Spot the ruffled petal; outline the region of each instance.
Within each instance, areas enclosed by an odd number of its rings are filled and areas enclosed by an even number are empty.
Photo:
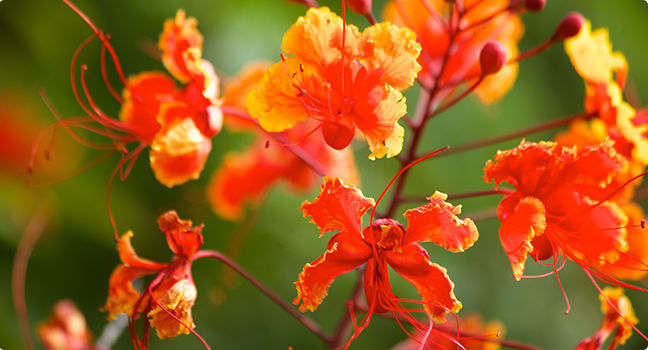
[[[425,308],[431,315],[435,321],[440,322],[445,321],[445,315],[451,312],[456,313],[461,309],[462,305],[456,298],[453,291],[454,285],[447,275],[447,270],[437,264],[430,261],[427,253],[423,248],[416,244],[411,244],[402,247],[401,252],[391,251],[386,251],[385,254],[388,264],[400,275],[409,282],[416,287],[417,291],[422,298]]]
[[[621,208],[628,217],[627,240],[628,250],[621,253],[619,259],[613,263],[604,265],[600,267],[601,271],[619,279],[630,280],[639,280],[648,274],[648,231],[642,228],[641,224],[644,219],[644,214],[642,208],[638,205],[634,203],[621,205]]]
[[[375,201],[371,198],[364,197],[361,191],[353,185],[347,186],[338,178],[324,177],[320,193],[312,202],[305,201],[300,207],[305,217],[310,216],[310,222],[316,224],[320,230],[320,238],[326,232],[338,230],[345,231],[360,237],[362,218],[366,211],[375,205]]]
[[[362,35],[362,40],[365,46],[370,47],[372,50],[365,49],[368,55],[361,58],[363,63],[367,69],[368,75],[377,77],[379,84],[387,84],[399,91],[406,89],[412,85],[421,67],[416,61],[421,51],[421,46],[416,40],[416,34],[411,30],[407,28],[400,28],[388,22],[381,22],[365,29]]]
[[[514,212],[504,220],[500,219],[502,223],[499,234],[502,245],[512,265],[514,277],[519,280],[523,273],[528,253],[532,252],[534,248],[531,243],[534,237],[539,236],[543,234],[547,226],[545,209],[543,204],[539,199],[532,197],[524,197],[518,203]]]
[[[332,237],[328,244],[326,253],[312,263],[306,264],[298,279],[295,283],[298,295],[293,301],[293,304],[298,305],[302,302],[298,309],[303,312],[307,310],[314,311],[326,296],[329,288],[335,278],[356,268],[366,262],[373,254],[372,249],[358,236],[346,233],[341,233]]]
[[[376,105],[371,101],[375,98],[370,98],[367,103],[361,102],[356,105],[354,119],[355,124],[367,140],[371,153],[369,159],[381,158],[385,156],[389,158],[398,155],[402,149],[404,133],[404,129],[398,124],[398,120],[406,114],[406,100],[400,92],[389,87],[381,92],[382,97]],[[375,90],[372,94],[376,94]]]
[[[204,136],[196,126],[189,112],[183,104],[164,105],[160,114],[165,115],[177,115],[178,117],[171,120],[156,136],[151,145],[150,158],[151,166],[158,181],[169,188],[184,183],[192,179],[197,179],[202,171],[206,160],[211,150],[211,139]]]
[[[258,60],[245,65],[236,76],[225,81],[224,96],[223,105],[246,109],[246,104],[247,96],[250,91],[255,88],[259,88],[259,82],[272,65],[269,61]],[[230,115],[225,115],[224,125],[228,130],[237,132],[244,131],[255,132],[259,130],[258,124],[250,120]]]
[[[408,228],[403,238],[404,240],[403,244],[408,244],[427,241],[432,242],[452,252],[462,252],[472,246],[479,236],[477,229],[472,220],[468,219],[459,219],[456,215],[461,213],[461,205],[455,207],[445,201],[448,195],[437,191],[428,199],[431,203],[412,209],[406,211],[404,216],[408,221]]]
[[[162,51],[162,59],[163,63],[167,69],[175,78],[184,83],[188,82],[195,71],[199,70],[200,60],[202,52],[203,37],[196,28],[198,23],[196,19],[192,17],[186,18],[185,11],[181,9],[177,11],[175,19],[167,19],[164,25],[164,29],[157,44]]]
[[[288,54],[292,54],[302,62],[313,67],[322,68],[326,65],[338,60],[341,58],[341,36],[343,25],[342,19],[325,6],[318,9],[312,8],[308,10],[306,16],[300,17],[296,23],[287,31],[283,38],[282,45],[282,51]],[[350,53],[348,51],[353,49],[355,42],[360,35],[357,28],[352,25],[346,25],[346,31],[345,46],[348,57]],[[319,71],[320,74],[324,71]]]
[[[188,327],[195,328],[192,316],[191,308],[194,304],[197,296],[197,290],[191,278],[176,279],[172,277],[163,281],[154,289],[153,293],[162,306],[169,312],[185,323]],[[182,334],[189,334],[190,330],[175,319],[157,305],[149,311],[147,315],[150,321],[150,325],[156,329],[157,335],[160,339],[172,338]]]

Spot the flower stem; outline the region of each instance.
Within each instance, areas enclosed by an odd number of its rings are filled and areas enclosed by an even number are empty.
[[[18,325],[23,338],[24,345],[27,350],[35,350],[36,348],[32,336],[32,332],[27,312],[27,307],[25,297],[25,282],[28,263],[32,252],[37,242],[44,230],[49,220],[51,210],[49,200],[43,199],[25,229],[22,237],[19,243],[14,260],[12,272],[12,290],[14,306],[18,320]]]
[[[439,157],[446,156],[483,147],[518,138],[527,135],[567,125],[578,119],[588,120],[597,115],[594,113],[592,114],[580,114],[534,126],[509,133],[456,146],[452,146],[449,150],[440,154]]]
[[[200,250],[193,255],[193,260],[209,257],[219,260],[234,270],[247,280],[279,306],[291,315],[327,344],[330,344],[334,342],[334,338],[327,334],[315,321],[294,309],[294,307],[282,299],[248,272],[224,254],[220,252],[212,250]]]

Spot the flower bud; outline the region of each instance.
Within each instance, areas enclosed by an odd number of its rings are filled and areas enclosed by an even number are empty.
[[[480,64],[481,72],[482,76],[485,76],[497,73],[503,68],[507,61],[506,52],[504,47],[499,41],[491,40],[485,44],[480,53]]]
[[[561,41],[574,36],[578,34],[581,30],[584,24],[585,20],[583,16],[579,13],[574,12],[565,17],[561,22],[558,27],[552,38],[553,41]]]
[[[372,4],[372,0],[348,0],[347,3],[349,8],[354,12],[363,15],[371,13]]]
[[[546,0],[527,0],[524,2],[524,6],[526,10],[533,13],[541,11],[545,6],[546,4]]]

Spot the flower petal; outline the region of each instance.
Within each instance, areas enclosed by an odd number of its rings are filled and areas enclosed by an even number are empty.
[[[198,70],[199,63],[202,52],[203,37],[196,28],[198,23],[196,19],[192,17],[186,18],[185,11],[181,9],[177,11],[175,19],[167,19],[164,25],[164,29],[160,37],[158,45],[162,52],[162,59],[163,63],[169,72],[180,81],[184,83],[189,81],[193,71]]]
[[[299,307],[300,311],[304,312],[307,310],[314,311],[326,296],[329,288],[335,278],[352,270],[366,262],[373,254],[372,249],[359,237],[355,235],[346,233],[341,233],[332,237],[328,244],[326,253],[312,263],[306,264],[298,279],[295,283],[298,293],[297,297],[293,300],[293,304],[300,305],[300,298],[302,303]]]
[[[192,317],[191,308],[194,304],[197,296],[197,290],[189,275],[189,278],[176,279],[175,277],[171,277],[163,281],[155,288],[153,292],[156,298],[165,309],[182,321],[190,327],[195,328]],[[170,338],[175,337],[181,334],[189,334],[190,330],[168,314],[158,306],[156,305],[147,315],[150,320],[150,325],[156,329],[157,335],[160,339]]]
[[[158,224],[162,232],[166,234],[169,246],[175,255],[190,259],[203,244],[203,238],[202,233],[203,224],[192,228],[192,221],[188,220],[181,220],[175,211],[171,210],[161,215],[158,219]]]
[[[132,281],[141,277],[158,272],[159,270],[146,269],[142,268],[133,267],[123,264],[119,264],[115,269],[111,275],[109,281],[109,291],[107,300],[105,304],[100,310],[103,312],[108,312],[107,319],[112,321],[117,314],[124,313],[133,316],[142,310],[145,305],[142,301],[136,313],[134,309],[135,305],[140,298],[140,294],[132,285]]]
[[[612,82],[612,73],[616,72],[618,82],[620,86],[624,85],[628,67],[625,57],[620,52],[612,52],[612,46],[609,40],[609,34],[607,28],[601,28],[591,33],[591,25],[590,21],[586,21],[579,35],[565,41],[565,49],[578,73],[587,81],[597,83],[608,83]]]
[[[347,186],[338,178],[324,177],[320,193],[312,202],[305,201],[300,207],[305,217],[310,216],[310,222],[316,224],[320,230],[320,238],[326,232],[338,230],[345,231],[360,237],[362,218],[366,211],[375,205],[375,201],[371,198],[364,197],[361,191],[353,185]]]
[[[138,268],[155,271],[161,270],[167,266],[167,264],[163,264],[139,257],[132,246],[131,241],[132,236],[133,238],[134,233],[130,230],[124,234],[120,238],[117,243],[117,249],[119,253],[120,259],[125,265],[133,267]]]
[[[362,34],[362,38],[364,45],[372,48],[362,60],[365,67],[367,67],[368,75],[377,77],[379,84],[387,84],[399,91],[401,91],[411,86],[416,78],[417,74],[421,69],[421,66],[417,63],[417,59],[421,51],[421,46],[416,40],[416,34],[408,28],[400,28],[389,22],[381,22],[365,29]]]
[[[355,116],[354,121],[357,127],[362,133],[366,139],[372,152],[369,156],[370,159],[381,158],[385,156],[389,158],[397,155],[401,152],[403,144],[404,130],[397,122],[406,112],[406,100],[400,92],[388,86],[387,89],[382,91],[375,90],[372,95],[378,93],[382,94],[381,100],[376,104],[372,101],[375,97],[368,96],[368,101],[357,101],[355,109]]]
[[[528,253],[533,252],[533,247],[531,243],[532,239],[537,236],[543,234],[547,226],[545,209],[543,204],[539,199],[532,197],[524,197],[518,203],[513,213],[505,219],[499,218],[502,222],[499,232],[500,239],[503,247],[511,263],[515,279],[519,280],[523,273]]]
[[[168,187],[182,184],[192,179],[197,179],[202,171],[206,160],[211,150],[211,139],[204,136],[196,126],[187,109],[182,105],[171,104],[163,106],[161,114],[179,116],[164,126],[154,139],[151,145],[150,158],[151,166],[159,182]]]
[[[446,203],[447,195],[437,191],[428,199],[431,203],[412,209],[406,211],[404,216],[408,221],[408,228],[403,238],[404,240],[403,244],[407,244],[430,241],[452,252],[462,252],[472,246],[479,236],[477,229],[473,222],[469,219],[462,220],[455,216],[461,213],[461,206],[453,206],[449,203]]]
[[[456,298],[453,292],[454,285],[447,275],[447,270],[437,264],[430,261],[427,253],[423,248],[416,244],[411,244],[402,247],[401,252],[391,251],[386,251],[385,254],[388,264],[400,275],[409,282],[416,287],[417,291],[425,304],[425,308],[431,315],[435,321],[440,322],[445,321],[445,315],[451,312],[456,313],[461,309],[462,305]]]

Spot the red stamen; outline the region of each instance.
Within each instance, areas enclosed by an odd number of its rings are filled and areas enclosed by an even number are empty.
[[[107,75],[105,60],[105,54],[106,48],[105,44],[101,46],[100,61],[101,71],[102,77],[106,86],[115,99],[121,104],[123,104],[123,101],[121,97],[110,82]],[[110,36],[107,36],[107,39],[110,39]]]

